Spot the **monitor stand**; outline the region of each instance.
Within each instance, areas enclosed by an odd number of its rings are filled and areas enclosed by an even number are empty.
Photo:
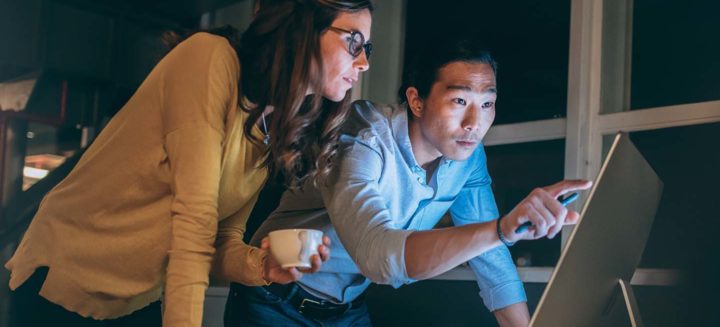
[[[622,279],[618,279],[618,282],[623,294],[625,305],[630,323],[632,327],[643,327],[642,321],[634,293],[632,288],[630,282],[626,281]]]
[[[643,325],[633,290],[629,282],[622,279],[618,279],[618,286],[610,300],[600,321],[598,326],[620,326],[643,327]]]

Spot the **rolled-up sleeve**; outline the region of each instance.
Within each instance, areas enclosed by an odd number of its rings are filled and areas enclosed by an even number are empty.
[[[491,311],[498,310],[513,304],[526,301],[525,291],[507,246],[501,245],[485,252],[469,261],[470,266],[474,273],[480,290],[480,294],[486,307]],[[474,223],[485,222],[498,218],[499,214],[491,188],[491,179],[488,173],[484,153],[481,151],[476,167],[471,177],[463,188],[450,209],[451,214],[454,224],[458,226]]]
[[[357,141],[342,146],[339,152],[339,166],[330,177],[327,186],[320,188],[331,220],[343,245],[364,276],[379,284],[388,284],[396,287],[415,281],[408,277],[405,267],[404,252],[406,239],[413,231],[403,230],[394,226],[390,212],[378,188],[378,181],[383,171],[383,161],[381,152],[373,149],[366,143]]]

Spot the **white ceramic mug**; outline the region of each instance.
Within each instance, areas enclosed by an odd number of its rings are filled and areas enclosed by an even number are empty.
[[[311,268],[310,257],[315,254],[318,254],[318,246],[322,244],[322,231],[310,229],[286,229],[269,232],[270,251],[273,256],[283,268],[295,267],[302,268]]]

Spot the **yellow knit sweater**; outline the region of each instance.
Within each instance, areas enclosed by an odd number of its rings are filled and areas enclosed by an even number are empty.
[[[40,293],[45,298],[83,316],[104,319],[126,315],[160,299],[164,291],[164,326],[201,326],[204,298],[211,266],[220,277],[250,285],[262,285],[261,264],[266,252],[242,243],[246,221],[267,176],[266,168],[260,166],[265,150],[250,142],[243,132],[243,124],[248,115],[237,108],[238,98],[239,61],[235,52],[224,38],[204,33],[198,33],[181,43],[160,61],[130,100],[111,121],[84,155],[71,173],[45,197],[18,249],[6,266],[11,271],[10,288],[15,290],[40,266],[49,266],[49,272]],[[253,133],[260,137],[263,133],[256,127]]]

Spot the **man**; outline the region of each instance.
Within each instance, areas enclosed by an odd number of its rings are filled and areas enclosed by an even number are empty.
[[[508,214],[500,219],[493,195],[484,152],[480,142],[494,120],[497,93],[494,60],[470,42],[455,42],[448,46],[438,45],[422,54],[415,70],[408,74],[400,91],[406,101],[401,105],[389,106],[360,101],[355,104],[343,132],[334,169],[326,183],[316,188],[308,183],[300,191],[287,191],[276,210],[263,224],[253,238],[255,244],[272,230],[291,228],[311,228],[323,230],[334,242],[333,255],[317,274],[305,276],[295,284],[249,288],[234,284],[226,310],[227,326],[237,321],[249,324],[315,325],[319,323],[345,325],[370,325],[362,294],[371,281],[396,287],[438,275],[468,260],[475,273],[484,303],[495,315],[501,326],[526,326],[529,322],[525,293],[507,247],[519,240],[556,236],[564,224],[577,222],[578,214],[565,209],[555,198],[573,190],[588,189],[589,181],[565,181],[535,190]],[[431,229],[449,209],[455,228]],[[518,234],[514,231],[525,222],[532,222],[532,227]]]

